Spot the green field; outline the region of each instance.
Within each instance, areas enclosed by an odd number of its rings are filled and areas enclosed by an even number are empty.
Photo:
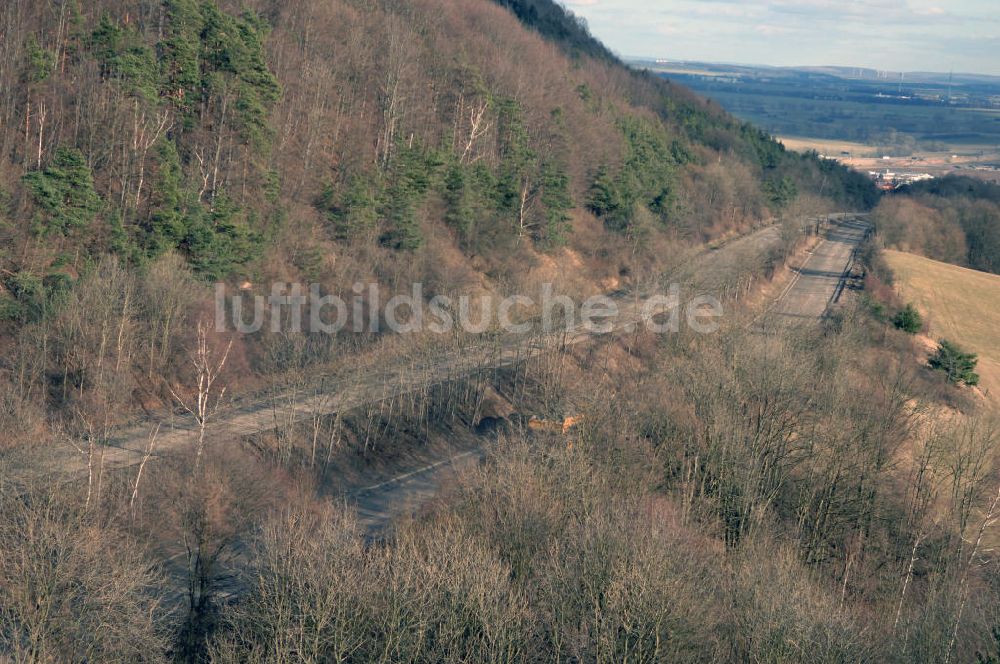
[[[867,144],[930,149],[941,149],[953,145],[978,145],[987,148],[1000,145],[1000,116],[994,110],[929,106],[913,106],[824,99],[820,100],[796,98],[759,93],[724,92],[717,90],[710,95],[729,111],[742,118],[764,127],[775,134],[845,140]],[[912,136],[912,143],[904,139]]]
[[[777,135],[854,142],[880,149],[898,156],[908,156],[910,151],[943,151],[961,148],[990,150],[1000,146],[1000,111],[995,103],[1000,94],[1000,78],[960,74],[889,73],[838,67],[816,68],[784,68],[687,62],[636,62],[635,66],[647,68],[716,101],[728,111]]]

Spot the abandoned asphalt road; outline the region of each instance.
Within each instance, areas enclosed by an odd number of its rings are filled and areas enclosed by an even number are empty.
[[[842,291],[856,251],[869,232],[870,225],[863,215],[835,215],[829,217],[821,239],[800,264],[792,266],[793,278],[757,323],[768,327],[819,321]],[[347,501],[356,508],[360,523],[370,535],[377,536],[396,519],[412,513],[433,497],[439,488],[455,478],[463,470],[479,462],[486,455],[482,449],[476,449],[411,470],[398,476],[351,492]],[[695,277],[701,288],[710,290],[732,277],[733,268],[763,255],[781,241],[778,228],[769,227],[707,254],[694,264],[696,274],[685,275],[686,280]]]
[[[486,367],[496,368],[521,362],[544,353],[592,339],[595,335],[579,327],[567,333],[542,337],[499,339],[489,344],[450,351],[401,366],[396,357],[393,365],[365,370],[361,375],[324,380],[317,389],[241,405],[220,412],[208,428],[213,440],[241,438],[274,428],[277,424],[304,420],[320,414],[343,412],[467,376]],[[768,320],[807,320],[820,318],[842,285],[854,251],[867,232],[868,225],[862,216],[844,214],[827,216],[825,236],[799,268],[792,282],[769,309]],[[446,475],[467,464],[478,462],[482,452],[470,451],[351,491],[345,496],[358,507],[360,518],[367,528],[376,531],[401,513],[408,512],[432,495]],[[704,293],[722,294],[723,284],[732,282],[737,273],[751,269],[781,244],[780,229],[771,225],[712,250],[703,251],[681,265],[671,278]],[[155,457],[190,449],[197,437],[197,423],[189,416],[172,415],[117,430],[102,452],[104,469],[136,467],[144,458],[152,432],[157,431]],[[34,459],[33,466],[51,478],[87,476],[87,459],[68,444],[47,459]],[[633,295],[620,299],[616,331],[627,330],[642,322],[644,299]]]
[[[842,293],[854,254],[867,235],[871,227],[864,217],[857,216],[842,220],[830,226],[823,239],[799,266],[793,266],[794,276],[789,285],[770,309],[767,317],[775,323],[817,320],[825,314],[829,307]]]

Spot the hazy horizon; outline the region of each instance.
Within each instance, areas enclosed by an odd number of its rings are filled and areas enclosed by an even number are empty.
[[[587,21],[593,34],[613,50],[627,57],[789,67],[840,66],[899,72],[965,73],[1000,76],[1000,24],[992,0],[953,0],[947,4],[934,0],[886,0],[875,5],[857,0],[838,2],[831,0],[678,0],[670,3],[635,0],[566,0],[566,6]]]
[[[913,75],[968,76],[987,77],[1000,79],[1000,74],[995,74],[958,70],[949,71],[916,69],[898,70],[851,64],[832,63],[812,64],[778,64],[759,62],[724,60],[710,60],[695,58],[686,58],[672,57],[668,54],[647,54],[617,53],[626,63],[656,61],[667,63],[688,64],[700,64],[716,66],[786,69],[792,70],[799,69],[833,68],[842,69],[854,69],[895,74]]]

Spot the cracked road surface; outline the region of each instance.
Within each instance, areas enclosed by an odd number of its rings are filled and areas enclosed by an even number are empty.
[[[842,220],[828,229],[823,239],[798,267],[792,267],[794,275],[789,284],[764,317],[776,323],[786,322],[814,321],[823,317],[830,305],[838,299],[842,291],[856,251],[869,231],[870,225],[863,217],[858,216]]]

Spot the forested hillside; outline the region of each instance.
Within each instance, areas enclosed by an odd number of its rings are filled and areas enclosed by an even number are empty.
[[[913,338],[889,324],[876,249],[865,217],[840,216],[802,225],[802,216],[875,206],[879,195],[867,178],[816,156],[796,154],[677,85],[625,67],[573,16],[549,0],[5,0],[0,8],[0,658],[20,662],[856,662],[996,662],[1000,652],[1000,577],[997,573],[997,424],[978,410],[977,393],[920,364]],[[422,283],[423,295],[536,293],[544,281],[569,299],[606,291],[634,313],[645,296],[674,290],[683,287],[688,324],[662,335],[623,325],[608,335],[483,332],[298,332],[286,283],[316,283],[320,293],[352,299],[352,321],[379,316],[366,283],[396,295]],[[276,282],[287,306],[263,307],[260,333],[213,328],[216,284],[263,301]]]
[[[546,274],[591,291],[628,281],[675,243],[696,243],[751,226],[783,212],[870,204],[864,181],[829,163],[787,153],[775,142],[684,90],[622,67],[566,12],[552,2],[494,3],[478,0],[383,2],[326,1],[107,0],[48,3],[14,0],[0,8],[0,215],[3,237],[0,304],[7,380],[16,380],[6,410],[67,407],[74,391],[86,401],[90,374],[105,362],[102,330],[123,314],[127,320],[116,399],[131,407],[163,390],[158,379],[170,377],[180,321],[209,301],[211,282],[266,283],[277,278],[321,283],[328,292],[344,292],[356,281],[380,282],[390,288],[419,279],[432,291],[525,288]],[[248,369],[263,372],[260,349],[248,348]],[[107,306],[105,313],[84,310],[91,299]]]
[[[875,212],[875,220],[887,246],[957,265],[987,272],[1000,273],[1000,186],[970,178],[951,176],[942,179],[917,183],[882,201]]]

